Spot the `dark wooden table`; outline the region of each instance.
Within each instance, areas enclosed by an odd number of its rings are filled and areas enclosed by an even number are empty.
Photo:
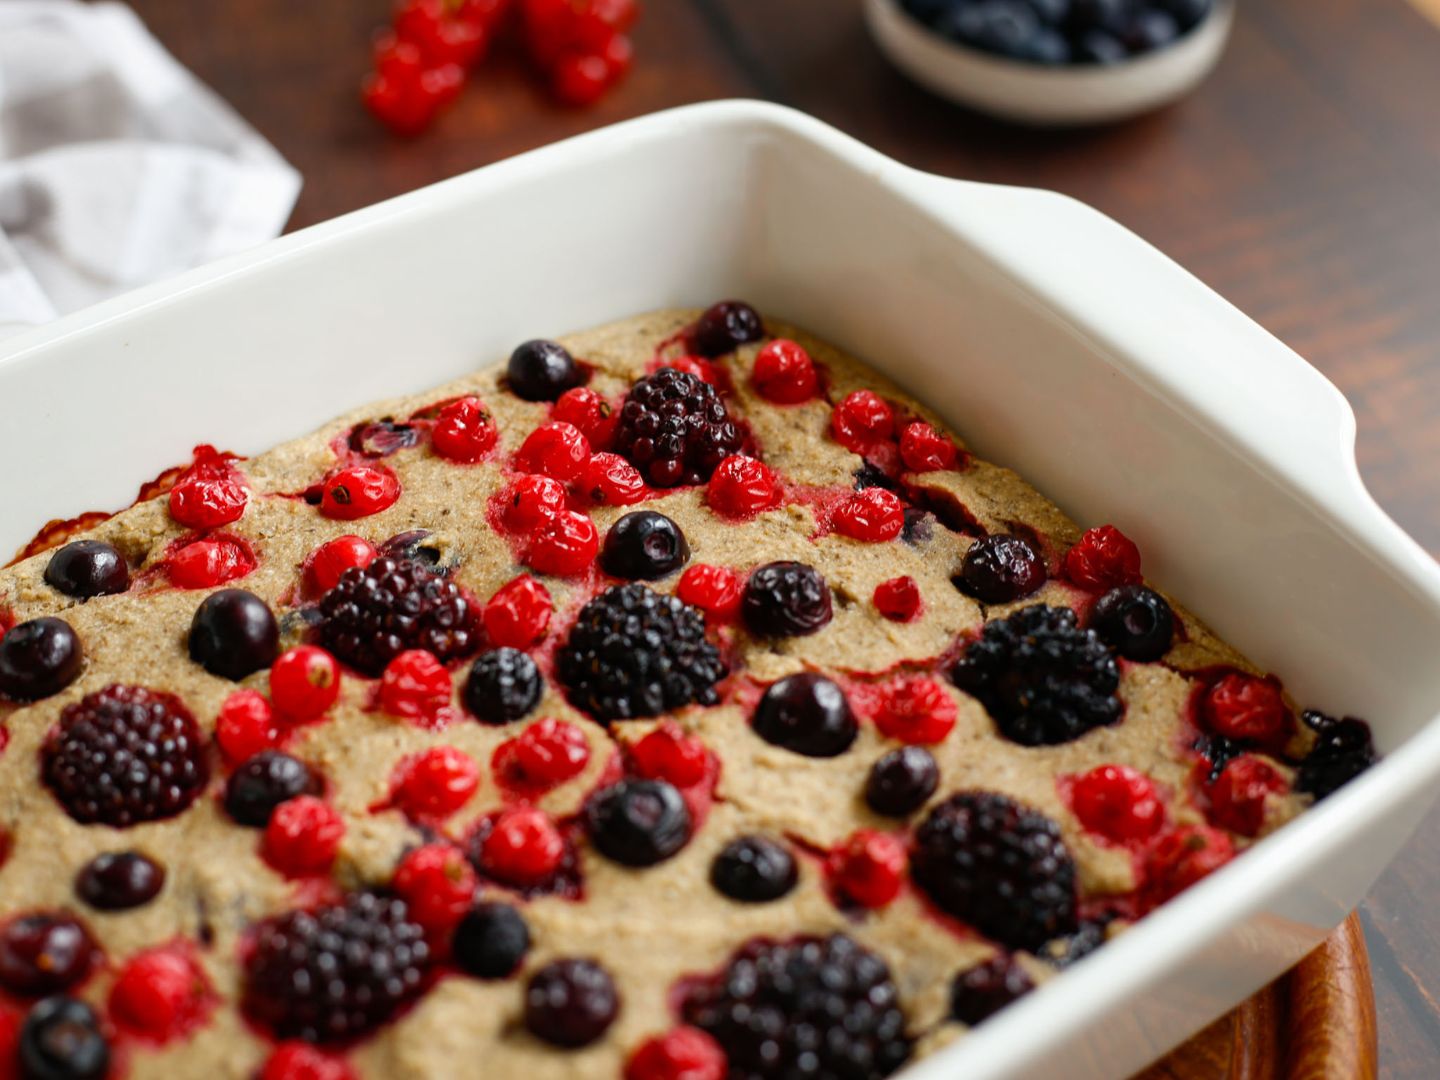
[[[1440,205],[1440,30],[1402,0],[1248,0],[1229,50],[1215,76],[1190,100],[1158,115],[1100,131],[1048,135],[1000,126],[927,97],[886,65],[864,33],[857,0],[651,0],[636,35],[638,63],[628,83],[594,109],[572,112],[550,106],[514,60],[492,62],[435,130],[411,144],[390,140],[362,113],[355,98],[370,33],[385,17],[387,0],[131,0],[161,40],[263,132],[303,172],[306,184],[291,226],[303,226],[589,128],[669,106],[725,96],[765,97],[807,110],[905,162],[946,175],[1059,189],[1099,207],[1157,244],[1307,357],[1343,389],[1358,413],[1360,463],[1375,496],[1429,551],[1440,549]],[[1426,836],[1440,826],[1438,812],[1375,889],[1361,912],[1374,966],[1384,1076],[1430,1078],[1440,1069],[1440,859]]]

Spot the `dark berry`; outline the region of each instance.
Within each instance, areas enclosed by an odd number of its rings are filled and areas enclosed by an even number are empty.
[[[227,812],[238,824],[249,827],[262,828],[267,825],[275,808],[282,803],[302,795],[319,796],[324,791],[321,780],[306,763],[279,750],[266,750],[251,757],[232,773],[226,785],[224,802]]]
[[[1161,48],[1174,42],[1180,35],[1180,27],[1175,18],[1166,11],[1150,9],[1137,11],[1121,33],[1122,40],[1132,53],[1142,53]]]
[[[412,448],[420,444],[421,433],[415,426],[386,419],[358,424],[351,430],[348,440],[350,449],[364,457],[372,459],[387,457],[401,450]]]
[[[531,340],[521,344],[513,351],[507,366],[507,380],[510,391],[526,401],[554,401],[567,391],[579,385],[583,380],[583,373],[569,352],[558,343],[546,340]]]
[[[139,851],[98,854],[82,868],[76,877],[75,890],[80,899],[93,908],[105,911],[121,911],[143,906],[155,898],[163,887],[166,876],[164,867]]]
[[[308,911],[295,911],[261,922],[246,964],[243,1008],[249,1017],[282,1038],[296,1038],[315,1043],[342,1042],[364,1035],[385,1022],[423,990],[432,960],[423,929],[411,919],[404,900],[370,893],[355,893],[340,902]]]
[[[1216,734],[1200,734],[1191,746],[1205,761],[1208,766],[1206,781],[1211,784],[1217,779],[1231,760],[1246,752],[1246,747],[1242,742]]]
[[[797,864],[792,854],[783,844],[763,836],[744,836],[731,841],[716,856],[711,865],[710,882],[716,890],[730,899],[746,903],[770,902],[787,895],[798,882]]]
[[[799,937],[783,943],[757,938],[740,949],[718,975],[692,986],[681,1003],[681,1018],[711,1035],[727,1054],[730,1080],[780,1080],[793,1077],[840,1078],[847,1080],[878,1080],[893,1073],[909,1058],[912,1048],[897,990],[884,960],[841,933],[826,938]]]
[[[1001,794],[972,791],[957,793],[936,806],[917,830],[911,865],[916,882],[942,910],[1010,948],[1035,950],[1051,939],[1076,930],[1076,867],[1054,820]]]
[[[691,373],[667,367],[637,381],[625,399],[615,437],[615,450],[637,467],[651,485],[663,488],[707,482],[719,463],[742,448],[743,437],[714,388]]]
[[[654,511],[642,510],[626,514],[612,525],[605,538],[600,557],[602,570],[613,576],[626,579],[657,580],[679,570],[690,558],[690,548],[680,527],[668,516]]]
[[[754,635],[767,637],[802,636],[816,633],[831,621],[833,614],[831,590],[822,575],[810,565],[793,561],[779,561],[762,565],[752,572],[747,582],[742,601],[742,612],[746,627]]]
[[[16,917],[0,928],[0,986],[15,994],[36,996],[58,992],[76,984],[89,973],[98,957],[97,946],[85,927],[72,916],[61,913],[36,913]]]
[[[1132,661],[1147,662],[1160,659],[1170,648],[1174,631],[1174,617],[1171,607],[1163,597],[1149,588],[1139,585],[1126,585],[1111,590],[1103,595],[1092,608],[1089,624],[1102,641],[1114,648],[1120,655]]]
[[[1082,921],[1074,932],[1066,936],[1052,940],[1039,955],[1057,968],[1063,970],[1094,952],[1107,940],[1108,919]]]
[[[1030,59],[1031,42],[1041,27],[1034,10],[1022,0],[979,0],[979,2],[955,8],[938,23],[937,29],[943,34],[969,46],[1013,59]]]
[[[1076,61],[1103,65],[1116,64],[1128,59],[1129,53],[1123,43],[1114,35],[1103,30],[1089,30],[1080,35],[1072,46],[1072,53]]]
[[[1034,985],[1027,973],[1009,955],[999,954],[988,960],[956,975],[951,990],[951,1013],[954,1019],[969,1026],[974,1026],[1033,989]]]
[[[481,637],[478,612],[457,585],[413,560],[382,556],[364,567],[354,567],[343,574],[338,584],[320,599],[317,638],[335,656],[369,677],[379,677],[388,663],[403,651],[417,649],[428,651],[443,664],[468,656],[478,647]]]
[[[378,555],[401,561],[407,561],[417,563],[434,572],[443,573],[445,568],[441,566],[443,553],[439,545],[433,539],[429,530],[411,530],[395,535],[379,545],[377,551]]]
[[[837,756],[848,750],[858,734],[858,726],[845,693],[835,682],[819,674],[807,672],[781,678],[769,687],[758,704],[752,720],[753,730],[765,741],[808,757],[824,758]]]
[[[763,321],[753,307],[741,301],[730,300],[717,303],[705,310],[693,326],[690,335],[691,346],[697,354],[709,358],[717,357],[734,351],[744,344],[759,340],[764,336]]]
[[[1069,27],[1072,32],[1081,32],[1090,28],[1098,28],[1114,32],[1120,29],[1135,6],[1133,0],[1071,0],[1069,16]]]
[[[52,696],[69,686],[81,673],[84,656],[80,640],[68,623],[56,617],[42,617],[15,625],[0,637],[0,694],[17,701],[33,701]]]
[[[586,807],[586,827],[592,843],[602,854],[623,865],[641,867],[653,865],[672,856],[686,844],[691,834],[692,820],[686,803],[674,786],[662,780],[626,779],[600,791],[591,797]]]
[[[483,902],[472,908],[461,920],[453,933],[452,950],[456,963],[467,973],[480,978],[499,979],[509,977],[517,970],[530,947],[530,934],[524,918],[514,906],[499,902]]]
[[[905,817],[923,805],[936,790],[939,782],[939,771],[933,755],[923,747],[911,745],[889,751],[876,761],[869,772],[865,789],[866,804],[876,813],[889,817]]]
[[[619,1008],[619,997],[610,975],[595,962],[584,959],[560,959],[545,965],[531,977],[525,992],[525,1026],[534,1036],[550,1044],[566,1048],[577,1048],[593,1042],[601,1037],[615,1019]]]
[[[1004,737],[1025,746],[1060,744],[1076,739],[1092,729],[1119,720],[1123,708],[1115,693],[1120,679],[1117,662],[1093,630],[1079,630],[1073,610],[1035,604],[987,625],[979,639],[971,643],[950,673],[955,684],[981,702]]]
[[[201,734],[192,714],[173,696],[133,686],[112,685],[65,708],[41,749],[43,780],[71,817],[82,824],[98,823],[120,828],[175,816],[189,807],[209,781],[209,767]]]
[[[960,572],[953,582],[964,593],[984,603],[1003,604],[1031,595],[1045,583],[1046,573],[1044,563],[1032,545],[1022,537],[1005,534],[997,534],[980,538],[968,550],[963,559]]]
[[[44,573],[44,580],[57,590],[69,596],[82,599],[125,592],[129,585],[129,567],[119,551],[109,544],[94,540],[79,540],[63,546],[51,556]]]
[[[912,547],[926,544],[932,539],[934,526],[937,519],[930,511],[915,507],[907,507],[904,513],[904,525],[902,531],[902,539]]]
[[[896,494],[902,494],[901,485],[884,471],[869,461],[865,461],[853,474],[853,486],[856,491],[863,491],[873,487],[878,487]]]
[[[696,608],[637,583],[613,586],[585,605],[557,657],[557,674],[569,691],[572,702],[602,721],[659,715],[691,703],[714,704],[719,698],[714,686],[728,671],[716,647],[705,638],[705,619]]]
[[[195,612],[189,635],[189,656],[212,674],[236,681],[271,665],[279,653],[279,630],[274,615],[264,601],[252,593],[238,589],[222,589],[208,596]]]
[[[1302,722],[1316,734],[1316,741],[1298,769],[1294,786],[1297,791],[1309,793],[1317,799],[1324,798],[1368,768],[1377,758],[1369,725],[1365,721],[1350,717],[1336,719],[1317,711],[1310,710],[1302,713]]]
[[[1175,19],[1182,32],[1189,30],[1205,19],[1214,8],[1214,0],[1156,0],[1156,6]]]
[[[24,1080],[99,1080],[110,1071],[110,1047],[100,1028],[99,1017],[88,1003],[68,997],[50,997],[36,1004],[27,1015],[19,1035],[18,1056],[20,1074]]]
[[[472,665],[464,690],[465,707],[483,723],[497,725],[521,719],[537,706],[543,693],[543,680],[535,663],[527,654],[511,647],[501,647],[481,654]]]

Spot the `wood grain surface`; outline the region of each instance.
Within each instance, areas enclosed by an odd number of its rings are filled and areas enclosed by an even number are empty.
[[[304,173],[306,185],[291,225],[302,226],[592,127],[677,104],[730,96],[767,97],[808,111],[909,164],[945,175],[1056,188],[1091,203],[1149,238],[1295,348],[1338,384],[1357,409],[1361,468],[1378,501],[1432,553],[1440,548],[1440,203],[1440,30],[1420,12],[1440,9],[1434,0],[1245,0],[1228,53],[1211,80],[1186,102],[1156,115],[1106,129],[1058,134],[1011,129],[930,98],[888,67],[864,34],[858,0],[650,0],[636,35],[638,61],[630,81],[593,110],[569,111],[550,106],[514,60],[489,64],[437,128],[411,144],[393,141],[368,120],[355,102],[370,33],[386,16],[387,0],[131,0],[161,41],[267,136]],[[1440,825],[1437,812],[1378,885],[1360,911],[1375,978],[1382,1074],[1399,1079],[1440,1076],[1440,918],[1431,899],[1440,892],[1440,858],[1425,838]]]

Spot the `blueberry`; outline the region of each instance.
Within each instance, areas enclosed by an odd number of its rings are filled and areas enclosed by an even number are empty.
[[[411,424],[399,423],[388,418],[377,421],[357,424],[351,431],[348,441],[351,450],[373,460],[389,456],[401,450],[412,448],[420,444],[421,436],[420,430]]]
[[[938,768],[933,756],[927,749],[917,746],[906,746],[888,752],[875,761],[868,776],[865,791],[866,804],[876,813],[889,817],[905,817],[921,807],[937,789],[939,780]]]
[[[472,665],[464,690],[464,701],[467,709],[483,724],[499,725],[521,719],[535,708],[542,696],[543,682],[537,666],[527,654],[511,647],[500,647],[481,654]]]
[[[1187,32],[1208,17],[1214,8],[1214,0],[1152,0],[1154,6],[1166,12],[1174,18],[1182,32]]]
[[[1107,31],[1099,29],[1092,29],[1081,34],[1072,46],[1072,53],[1077,62],[1101,64],[1113,64],[1125,61],[1130,55],[1124,44],[1116,37]]]
[[[1031,595],[1046,581],[1046,571],[1043,561],[1032,545],[1020,536],[997,534],[980,538],[968,549],[962,561],[960,572],[953,580],[956,587],[966,594],[984,603],[994,604],[1007,603]]]
[[[1335,718],[1315,710],[1307,710],[1302,713],[1302,721],[1316,736],[1313,746],[1296,773],[1295,790],[1311,794],[1317,799],[1324,798],[1361,773],[1376,761],[1376,755],[1371,730],[1365,721],[1353,717]]]
[[[618,995],[610,975],[595,962],[584,959],[559,959],[535,971],[526,988],[524,1014],[526,1028],[538,1038],[553,1045],[569,1048],[585,1046],[601,1037],[614,1020],[619,1007]]]
[[[933,529],[936,518],[931,512],[917,507],[906,507],[904,511],[904,524],[902,534],[903,541],[914,548],[929,543],[933,536]]]
[[[108,1073],[110,1062],[110,1048],[100,1029],[100,1020],[90,1005],[69,997],[51,997],[37,1003],[28,1014],[21,1029],[18,1044],[19,1071],[24,1080],[98,1080]]]
[[[1038,63],[1056,66],[1071,63],[1072,55],[1070,44],[1060,32],[1047,27],[1041,27],[1031,38],[1027,58]]]
[[[403,532],[392,537],[378,546],[379,556],[393,558],[421,564],[428,569],[440,573],[445,573],[446,569],[441,567],[442,551],[436,542],[431,540],[432,534],[427,530],[420,529]]]
[[[1124,28],[1121,34],[1121,40],[1133,54],[1149,52],[1171,44],[1180,36],[1180,28],[1176,19],[1166,12],[1152,9],[1137,12]]]
[[[222,589],[207,597],[195,612],[189,635],[189,656],[212,674],[237,681],[254,672],[269,667],[279,654],[279,628],[271,609],[257,595],[241,589]]]
[[[262,828],[267,825],[274,810],[281,803],[301,795],[320,795],[323,789],[320,779],[305,762],[280,751],[265,750],[249,758],[234,771],[227,782],[224,800],[226,810],[237,823],[244,826]]]
[[[470,975],[486,979],[501,979],[512,975],[518,968],[529,949],[531,941],[527,924],[516,907],[500,902],[482,902],[473,907],[461,920],[454,931],[452,951],[457,964]]]
[[[671,518],[655,511],[643,510],[625,514],[611,526],[606,536],[600,556],[601,568],[613,576],[624,579],[657,580],[679,570],[690,558],[690,549],[683,532]]]
[[[90,972],[97,954],[96,945],[84,926],[71,916],[57,913],[36,913],[20,916],[8,922],[0,932],[0,985],[13,993],[30,996],[54,993],[77,983]]]
[[[1061,27],[1066,25],[1071,13],[1071,0],[1028,0],[1029,5],[1044,24],[1051,27]]]
[[[1095,604],[1090,615],[1090,627],[1107,644],[1131,661],[1146,662],[1158,660],[1169,650],[1173,638],[1174,618],[1172,610],[1164,598],[1143,585],[1127,585],[1108,590]]]
[[[558,343],[546,340],[531,340],[521,344],[512,352],[507,368],[507,380],[509,388],[516,396],[528,401],[554,401],[568,390],[580,385],[583,381],[583,373],[569,352]]]
[[[596,849],[615,862],[634,867],[651,866],[677,853],[691,837],[692,820],[685,801],[671,784],[658,780],[623,780],[593,795],[586,807],[587,830]]]
[[[160,864],[140,852],[126,851],[117,853],[103,853],[90,860],[78,873],[75,882],[75,892],[88,906],[105,911],[127,910],[145,905],[159,893],[165,882],[165,870]]]
[[[759,903],[772,901],[787,895],[795,886],[798,879],[797,865],[790,851],[780,843],[763,836],[745,836],[733,840],[718,853],[711,865],[710,882],[716,890],[730,899],[745,903]]]
[[[830,679],[815,673],[802,673],[780,679],[768,688],[756,708],[752,723],[755,732],[765,741],[808,757],[825,758],[841,755],[853,744],[858,731],[857,723],[843,690]]]
[[[123,556],[111,545],[96,540],[79,540],[63,546],[52,555],[44,573],[45,581],[59,591],[71,597],[83,599],[125,592],[129,585],[129,568]]]
[[[753,634],[764,637],[801,636],[815,633],[829,623],[833,616],[832,593],[823,576],[810,565],[793,561],[777,561],[757,567],[748,578],[742,599],[742,613],[746,627]]]
[[[1018,59],[1029,59],[1030,43],[1041,25],[1035,10],[1021,0],[983,0],[954,10],[938,24],[941,32],[966,45],[1002,56]]]
[[[1132,0],[1072,0],[1068,27],[1076,34],[1095,29],[1118,32],[1126,23],[1134,8]]]
[[[1034,988],[1034,984],[1026,972],[1008,956],[1002,953],[957,975],[952,985],[951,1000],[951,1013],[953,1018],[969,1026],[978,1024]]]
[[[928,25],[932,25],[955,5],[956,0],[901,0],[901,8],[913,18]]]
[[[54,695],[69,686],[81,673],[84,655],[80,640],[68,623],[56,617],[42,617],[14,626],[0,638],[0,694],[17,701],[34,701]]]
[[[706,310],[698,319],[691,333],[691,345],[699,355],[712,358],[732,352],[744,344],[761,339],[764,335],[764,326],[759,314],[749,305],[741,301],[731,300],[717,303]]]

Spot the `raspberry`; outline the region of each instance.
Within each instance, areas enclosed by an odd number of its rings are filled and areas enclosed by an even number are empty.
[[[165,556],[164,564],[170,583],[179,589],[199,589],[210,588],[246,577],[257,567],[257,560],[253,552],[245,541],[234,537],[216,536],[177,542]]]
[[[309,645],[301,645],[284,652],[272,665],[270,675],[270,689],[275,708],[287,718],[294,721],[312,720],[321,716],[335,704],[341,688],[341,673],[335,659],[323,649]]]
[[[579,489],[593,505],[622,506],[632,505],[646,498],[648,493],[644,480],[638,470],[622,457],[612,453],[598,453],[593,455],[587,464],[579,482]]]
[[[301,795],[281,803],[272,812],[263,837],[262,852],[267,863],[288,878],[322,874],[328,871],[336,856],[345,833],[345,824],[338,812],[315,796]]]
[[[432,958],[422,928],[411,919],[404,900],[357,892],[341,902],[309,911],[294,911],[260,923],[246,965],[246,982],[243,1007],[249,1017],[281,1038],[296,1038],[319,1043],[346,1042],[376,1029],[424,989]]]
[[[748,517],[775,506],[780,498],[779,484],[773,472],[761,462],[749,457],[732,455],[720,462],[710,479],[707,492],[708,504],[716,512],[733,517]]]
[[[206,469],[197,473],[193,470],[175,484],[169,493],[168,504],[170,515],[177,523],[187,528],[202,530],[215,528],[237,521],[244,514],[248,501],[248,492],[243,482],[223,469],[218,471]]]
[[[339,583],[322,597],[319,606],[318,640],[335,656],[369,677],[379,676],[389,662],[406,649],[426,649],[443,663],[466,657],[479,646],[478,619],[469,599],[458,586],[414,561],[382,556],[363,568],[346,570]]]
[[[694,375],[671,368],[663,368],[635,382],[621,410],[615,443],[617,451],[633,463],[653,486],[665,488],[683,484],[705,483],[723,460],[741,449],[742,435],[715,389]]]
[[[584,733],[573,724],[551,718],[542,718],[524,729],[520,734],[497,747],[492,758],[492,768],[505,786],[534,795],[550,789],[580,774],[589,762],[591,749]]]
[[[584,572],[594,561],[598,550],[599,541],[597,529],[590,518],[583,514],[567,510],[561,511],[538,528],[526,550],[524,560],[527,565],[541,573],[559,576],[574,576]]]
[[[818,571],[806,564],[793,561],[776,561],[756,568],[748,578],[742,600],[742,612],[746,628],[754,635],[764,637],[803,636],[817,632],[830,622],[833,616],[832,594],[828,584]]]
[[[998,954],[990,959],[958,974],[952,984],[951,997],[951,1015],[955,1020],[973,1027],[1034,988],[1034,983],[1026,972],[1007,955]]]
[[[523,534],[533,532],[566,508],[566,495],[564,486],[548,476],[526,475],[516,479],[506,491],[502,503],[502,519],[510,530]]]
[[[1206,788],[1210,803],[1210,820],[1215,824],[1237,834],[1249,837],[1257,836],[1264,823],[1267,795],[1283,794],[1288,786],[1279,772],[1258,757],[1246,754],[1232,759]]]
[[[430,726],[437,725],[451,700],[453,690],[451,674],[432,654],[424,650],[407,650],[394,658],[386,667],[381,678],[378,697],[380,707],[390,714]]]
[[[626,1064],[623,1080],[726,1080],[727,1063],[724,1053],[714,1039],[697,1028],[682,1025],[672,1029],[663,1035],[650,1038],[636,1049]]]
[[[1115,694],[1120,678],[1115,660],[1091,630],[1079,630],[1072,610],[1034,605],[987,625],[979,639],[971,643],[950,673],[955,685],[981,701],[1003,737],[1025,746],[1052,745],[1074,740],[1092,729],[1119,720],[1123,708]]]
[[[488,639],[492,646],[525,649],[539,642],[546,634],[553,608],[553,603],[549,591],[531,575],[523,575],[502,586],[488,601],[481,614]]]
[[[594,847],[607,858],[626,866],[637,867],[654,865],[676,854],[691,838],[693,823],[687,804],[674,786],[664,781],[642,779],[620,781],[594,794],[585,805],[585,817],[588,834]]]
[[[431,843],[412,850],[403,857],[396,871],[393,882],[394,891],[408,904],[409,917],[433,936],[450,933],[469,909],[479,885],[475,872],[459,850],[445,843]]]
[[[886,736],[911,744],[933,744],[941,742],[953,729],[957,719],[957,709],[953,700],[940,684],[928,677],[914,676],[900,679],[884,689],[875,718],[876,727]]]
[[[121,1027],[150,1040],[165,1043],[198,1028],[214,1007],[216,997],[205,972],[185,948],[165,947],[143,952],[131,958],[121,970],[109,993],[109,1014]]]
[[[464,691],[465,705],[477,719],[486,724],[502,724],[523,718],[539,703],[543,693],[543,681],[533,660],[527,655],[512,648],[503,647],[483,653],[472,666]]]
[[[498,429],[492,416],[479,399],[474,397],[464,397],[448,404],[441,409],[431,433],[432,445],[437,454],[448,460],[460,463],[476,463],[494,446],[498,437]]]
[[[571,424],[583,434],[593,450],[603,450],[610,445],[618,419],[608,401],[597,392],[586,387],[576,387],[566,391],[557,400],[551,414],[552,420]]]
[[[697,737],[689,735],[673,720],[666,720],[634,744],[630,751],[636,772],[643,777],[663,780],[678,788],[688,788],[702,781],[709,771],[710,758],[704,743]]]
[[[83,824],[99,823],[118,828],[176,816],[191,805],[208,782],[210,772],[197,722],[177,697],[136,686],[112,685],[66,707],[41,749],[43,779],[72,819]]]
[[[798,882],[798,870],[795,858],[786,846],[765,836],[741,836],[726,845],[711,862],[710,881],[713,887],[724,896],[742,903],[764,903],[779,899],[792,891]]]
[[[1094,591],[1103,591],[1120,586],[1138,584],[1142,581],[1140,552],[1134,543],[1114,526],[1104,525],[1086,531],[1081,538],[1066,554],[1064,564],[1066,576],[1075,584]]]
[[[914,472],[948,470],[955,467],[958,455],[954,443],[926,422],[914,422],[907,425],[902,432],[899,445],[901,458],[907,468]]]
[[[893,835],[869,829],[859,829],[839,848],[830,855],[826,867],[831,886],[840,900],[867,909],[884,908],[898,896],[903,886],[907,862],[905,844]]]
[[[258,1074],[256,1080],[356,1080],[355,1074],[343,1060],[325,1053],[319,1049],[301,1041],[281,1043],[268,1058]]]
[[[714,686],[727,672],[717,649],[705,637],[705,622],[700,612],[676,598],[658,594],[642,584],[614,585],[584,606],[557,656],[556,671],[575,704],[603,722],[661,714],[692,703],[713,704],[719,699]]]
[[[166,875],[164,868],[146,855],[132,851],[101,853],[85,864],[76,876],[74,888],[77,896],[88,905],[98,910],[110,912],[129,910],[143,906],[155,898],[164,886]]]
[[[1294,721],[1277,682],[1233,671],[1208,688],[1201,702],[1202,717],[1209,730],[1231,739],[1253,744],[1276,751],[1282,750],[1294,731]]]
[[[281,733],[270,705],[263,696],[253,690],[240,690],[230,695],[222,705],[216,720],[215,731],[216,740],[227,763],[233,767],[264,750],[277,748],[281,741]]]
[[[804,402],[815,395],[819,381],[814,363],[806,351],[795,342],[784,339],[775,339],[759,349],[751,375],[756,391],[769,402],[788,405]]]
[[[1370,728],[1364,721],[1351,717],[1337,719],[1310,709],[1302,714],[1303,723],[1316,734],[1315,744],[1300,765],[1295,781],[1295,790],[1312,794],[1317,799],[1325,797],[1373,764],[1376,756]]]
[[[1008,603],[1030,595],[1040,588],[1046,580],[1046,566],[1033,545],[1022,537],[1005,534],[995,534],[977,539],[967,551],[962,561],[960,572],[952,581],[960,591],[984,603],[999,604]]]
[[[1106,764],[1075,778],[1070,794],[1072,809],[1084,828],[1115,843],[1142,841],[1154,835],[1164,824],[1164,807],[1152,781],[1142,773],[1127,766]]]
[[[399,769],[392,802],[413,818],[444,818],[462,808],[476,792],[479,782],[479,768],[471,757],[453,746],[440,746],[425,751],[403,762]]]
[[[922,600],[918,585],[913,578],[907,575],[885,580],[877,585],[873,593],[872,602],[883,617],[895,622],[910,622],[920,614],[922,607]]]
[[[602,1036],[613,1021],[619,1009],[619,999],[612,979],[604,969],[592,961],[581,959],[561,959],[549,963],[534,973],[526,987],[525,1002],[525,1023],[528,1030],[539,1039],[556,1046],[574,1048],[590,1044]]]
[[[1152,907],[1171,898],[1228,862],[1235,854],[1232,842],[1227,834],[1217,829],[1202,825],[1184,825],[1160,836],[1148,853],[1145,869],[1145,896]]]
[[[708,621],[715,622],[731,622],[739,613],[744,584],[739,575],[731,569],[704,564],[692,564],[680,577],[675,594],[684,602],[703,611]]]
[[[1076,868],[1055,821],[1001,794],[970,791],[956,794],[935,806],[917,831],[911,866],[915,881],[943,911],[1009,947],[1035,950],[1051,939],[1073,931],[1078,924],[1076,908]]]
[[[345,572],[353,567],[366,568],[377,558],[377,550],[370,542],[360,537],[347,534],[322,544],[312,555],[307,568],[307,573],[310,585],[318,593],[326,592],[335,587]]]
[[[863,455],[872,451],[877,445],[890,439],[894,432],[894,413],[892,407],[879,396],[868,390],[858,390],[851,393],[833,410],[831,428],[835,439],[848,450]]]
[[[476,860],[482,872],[501,883],[524,888],[541,885],[554,877],[565,862],[567,853],[565,840],[552,820],[541,809],[519,804],[503,810],[477,833]]]
[[[696,353],[705,358],[714,358],[734,351],[744,344],[759,340],[764,336],[764,326],[759,314],[750,305],[738,300],[726,300],[715,304],[705,310],[690,329],[688,336]]]
[[[98,946],[84,925],[68,914],[41,912],[14,917],[0,929],[0,986],[14,994],[33,997],[59,992],[82,981],[103,959]]]
[[[566,422],[553,421],[541,425],[529,434],[518,451],[515,461],[516,468],[522,472],[545,475],[560,481],[570,481],[578,478],[592,455],[587,438],[574,426]]]
[[[112,545],[96,540],[77,540],[58,549],[49,557],[44,574],[45,582],[67,596],[83,599],[126,592],[130,583],[130,569],[124,556]],[[4,629],[4,624],[0,622],[0,632]]]
[[[377,466],[352,466],[333,473],[322,485],[320,511],[326,518],[349,521],[373,515],[386,509],[397,501],[401,493],[399,481],[389,469]]]
[[[742,947],[719,973],[691,986],[679,1005],[682,1020],[711,1034],[728,1057],[730,1078],[756,1080],[803,1075],[878,1080],[898,1070],[912,1052],[896,985],[884,960],[841,933],[826,938],[800,937],[781,943],[758,937]]]

